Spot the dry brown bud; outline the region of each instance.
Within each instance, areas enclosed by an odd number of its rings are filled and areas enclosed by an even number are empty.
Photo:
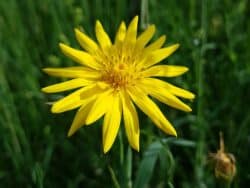
[[[220,131],[220,147],[217,153],[210,153],[209,156],[214,163],[214,167],[215,173],[216,178],[223,179],[227,181],[231,181],[234,177],[236,174],[236,161],[234,155],[230,153],[225,153],[224,146],[223,134]]]

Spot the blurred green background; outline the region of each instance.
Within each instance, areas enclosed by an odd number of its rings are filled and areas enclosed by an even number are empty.
[[[235,1],[231,0],[145,0],[141,1],[125,0],[118,1],[112,0],[11,0],[5,1],[1,0],[0,5],[0,187],[69,187],[140,187],[176,187],[187,188],[226,187],[225,183],[215,179],[213,167],[209,166],[208,153],[218,151],[219,131],[224,132],[226,151],[234,154],[236,158],[237,174],[230,187],[243,188],[250,184],[250,164],[249,160],[250,152],[250,89],[250,0]],[[121,131],[111,151],[106,155],[102,154],[101,135],[101,121],[92,126],[82,128],[70,139],[66,135],[74,115],[74,111],[61,114],[51,114],[48,103],[62,97],[64,94],[46,95],[40,92],[40,88],[59,81],[61,79],[49,77],[40,70],[45,67],[68,66],[73,65],[72,61],[64,57],[57,46],[60,41],[64,42],[78,48],[73,31],[74,27],[82,27],[89,36],[94,37],[94,25],[96,19],[100,19],[108,33],[113,37],[120,22],[124,20],[128,23],[134,15],[140,15],[140,32],[149,24],[154,23],[157,28],[155,38],[163,34],[167,35],[167,45],[178,42],[182,47],[164,63],[187,66],[191,70],[186,74],[177,78],[166,80],[179,86],[193,91],[197,96],[193,102],[187,102],[193,107],[193,112],[188,114],[169,108],[164,105],[158,104],[176,128],[178,133],[178,139],[171,138],[155,128],[151,121],[141,113],[140,117],[141,137],[140,141],[141,149],[140,153],[129,150],[125,134]]]

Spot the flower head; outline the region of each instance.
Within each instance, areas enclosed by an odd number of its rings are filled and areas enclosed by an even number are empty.
[[[138,15],[131,21],[127,29],[124,22],[121,23],[113,43],[98,20],[96,23],[95,31],[98,44],[85,34],[75,28],[76,38],[84,50],[78,50],[61,43],[59,45],[64,54],[75,61],[80,64],[79,66],[63,68],[45,68],[44,71],[49,75],[73,79],[43,88],[42,92],[53,93],[79,88],[77,90],[56,102],[52,106],[52,113],[59,113],[74,109],[79,107],[67,136],[72,136],[81,126],[92,124],[104,115],[103,128],[103,145],[104,153],[109,151],[117,135],[123,115],[124,123],[127,137],[130,144],[135,150],[139,151],[139,122],[137,112],[135,105],[151,118],[151,119],[156,126],[168,134],[176,136],[176,131],[157,106],[149,96],[150,96],[172,107],[185,111],[190,112],[191,108],[182,102],[178,97],[190,99],[194,99],[194,94],[165,82],[156,77],[171,77],[178,76],[186,72],[188,68],[182,66],[162,65],[155,65],[173,53],[179,47],[179,43],[167,47],[161,48],[165,41],[165,36],[161,37],[147,46],[155,31],[155,25],[150,26],[141,34],[137,38]]]

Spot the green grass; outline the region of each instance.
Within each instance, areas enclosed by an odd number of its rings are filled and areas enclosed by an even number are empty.
[[[224,132],[226,150],[236,156],[237,174],[230,187],[238,188],[247,187],[250,181],[250,165],[249,161],[250,135],[250,86],[250,51],[250,2],[246,0],[210,0],[190,1],[172,0],[167,1],[161,0],[156,1],[150,0],[137,1],[127,0],[120,1],[110,0],[78,0],[67,0],[63,1],[51,0],[23,1],[9,0],[0,2],[0,183],[0,187],[111,187],[142,187],[146,185],[150,187],[178,187],[185,188],[226,187],[226,184],[215,179],[212,168],[208,164],[207,157],[209,152],[215,152],[218,148],[219,131]],[[128,149],[128,144],[124,131],[120,133],[111,151],[106,155],[102,154],[101,135],[101,121],[92,126],[83,128],[70,138],[65,137],[75,112],[69,112],[62,114],[51,114],[49,107],[46,103],[62,97],[62,95],[45,95],[41,93],[40,88],[60,80],[43,74],[41,69],[50,66],[68,66],[74,63],[63,56],[58,47],[58,43],[62,41],[78,48],[73,31],[74,27],[82,27],[93,38],[95,19],[100,19],[108,32],[113,36],[120,22],[124,19],[127,23],[135,15],[141,15],[141,28],[153,22],[157,27],[156,38],[163,34],[167,35],[167,44],[179,42],[182,47],[164,63],[189,66],[190,71],[182,77],[167,80],[196,93],[197,98],[192,103],[187,101],[193,108],[193,112],[188,114],[160,105],[167,117],[174,125],[178,132],[178,139],[172,139],[155,128],[151,122],[141,112],[141,149],[140,153]]]

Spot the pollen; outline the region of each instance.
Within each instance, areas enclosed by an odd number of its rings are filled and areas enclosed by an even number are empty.
[[[113,89],[118,90],[122,88],[126,88],[129,86],[134,86],[141,76],[140,72],[141,72],[139,68],[135,65],[138,60],[137,56],[136,56],[131,53],[126,53],[114,47],[108,56],[103,54],[101,60],[104,68],[102,73],[101,80],[109,84]]]

